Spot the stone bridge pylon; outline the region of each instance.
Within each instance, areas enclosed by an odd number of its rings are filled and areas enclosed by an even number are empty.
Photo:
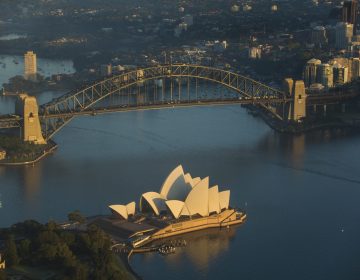
[[[19,98],[16,102],[15,108],[16,114],[21,116],[23,122],[21,128],[21,137],[24,141],[29,142],[36,144],[46,144],[46,141],[43,136],[42,133],[39,116],[38,111],[38,106],[36,98],[37,97],[29,96],[25,93],[21,93],[23,94],[19,94]]]
[[[284,80],[284,91],[291,96],[292,101],[291,101],[290,105],[290,109],[288,119],[297,122],[302,121],[306,116],[307,95],[305,91],[305,86],[304,81],[300,80],[298,80],[294,81],[292,78],[288,78]]]

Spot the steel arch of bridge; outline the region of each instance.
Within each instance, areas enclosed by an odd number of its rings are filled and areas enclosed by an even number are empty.
[[[242,76],[236,73],[216,68],[196,65],[178,64],[162,65],[134,70],[111,77],[75,92],[71,92],[51,101],[41,106],[39,114],[41,118],[46,140],[50,139],[54,134],[71,120],[78,113],[87,110],[100,101],[112,94],[132,86],[151,80],[159,80],[165,78],[192,78],[206,80],[223,85],[228,88],[233,90],[246,97],[255,100],[262,100],[257,103],[265,107],[270,106],[271,103],[284,103],[289,101],[289,96],[283,92],[256,81],[250,78]],[[270,111],[276,115],[275,110]],[[263,103],[266,98],[266,104]]]

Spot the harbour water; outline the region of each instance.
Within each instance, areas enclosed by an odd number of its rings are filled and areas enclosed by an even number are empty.
[[[24,59],[22,56],[4,55],[0,55],[0,87],[4,83],[8,82],[9,79],[17,75],[23,75],[24,69]],[[55,60],[51,59],[37,58],[38,69],[38,73],[46,77],[56,74],[64,73],[68,74],[76,72],[73,66],[73,62],[69,60]]]
[[[104,214],[109,212],[106,205],[140,200],[138,195],[146,191],[159,189],[164,178],[174,167],[181,163],[193,176],[210,176],[210,182],[231,190],[231,204],[242,208],[249,214],[246,223],[235,228],[198,232],[187,235],[187,247],[179,249],[176,254],[165,256],[154,254],[136,255],[131,258],[131,266],[145,279],[312,279],[355,280],[360,278],[360,202],[360,144],[360,135],[354,132],[332,131],[316,132],[300,136],[280,135],[271,130],[263,121],[248,114],[246,110],[237,105],[229,106],[171,109],[80,117],[73,121],[56,135],[55,140],[59,145],[57,152],[36,165],[12,168],[0,166],[0,228],[27,219],[36,219],[44,223],[50,219],[64,221],[68,212],[78,209],[86,215]],[[10,102],[0,99],[0,112],[11,111]],[[44,93],[39,96],[40,104],[60,93]]]
[[[23,75],[24,69],[23,57],[19,56],[5,55],[0,55],[0,87],[1,89],[3,84],[8,82],[10,78],[19,75]],[[63,73],[70,74],[75,72],[72,61],[68,60],[57,60],[38,58],[37,60],[38,66],[38,70],[41,75],[48,77],[55,74],[59,74]],[[14,102],[16,97],[4,96],[0,95],[0,114],[6,114],[14,112]],[[61,92],[48,92],[37,95],[39,104],[41,104],[52,99],[53,98],[62,94]]]
[[[9,41],[13,40],[22,39],[27,37],[27,35],[13,33],[9,33],[11,34],[8,34],[0,36],[0,41]]]

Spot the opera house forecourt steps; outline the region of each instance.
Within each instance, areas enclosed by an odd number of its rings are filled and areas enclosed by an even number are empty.
[[[183,167],[179,165],[170,173],[163,183],[159,192],[147,192],[141,195],[138,210],[135,202],[131,202],[125,205],[109,205],[112,216],[99,218],[94,222],[106,231],[115,239],[128,242],[133,248],[137,248],[156,240],[190,232],[210,228],[220,228],[242,223],[246,220],[246,214],[230,207],[230,190],[219,191],[219,186],[209,186],[209,178],[192,177],[189,173],[184,173]]]

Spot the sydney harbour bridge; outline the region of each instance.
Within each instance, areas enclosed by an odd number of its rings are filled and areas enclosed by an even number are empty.
[[[262,83],[230,71],[206,66],[183,64],[172,64],[170,65],[162,65],[127,71],[121,74],[108,77],[68,93],[64,95],[38,107],[34,97],[31,102],[26,97],[22,97],[21,109],[16,111],[15,115],[7,116],[0,116],[0,129],[7,128],[20,127],[24,130],[22,134],[25,141],[32,141],[37,142],[37,138],[43,137],[43,142],[49,140],[63,127],[75,117],[81,115],[95,115],[100,113],[156,109],[192,106],[208,106],[230,104],[251,104],[260,108],[277,120],[285,121],[292,120],[297,121],[306,115],[306,106],[313,106],[340,103],[357,96],[357,92],[349,91],[336,91],[319,94],[306,94],[303,81],[285,80],[284,90],[275,89]],[[204,94],[204,87],[212,87]],[[221,90],[213,90],[215,85]]]

